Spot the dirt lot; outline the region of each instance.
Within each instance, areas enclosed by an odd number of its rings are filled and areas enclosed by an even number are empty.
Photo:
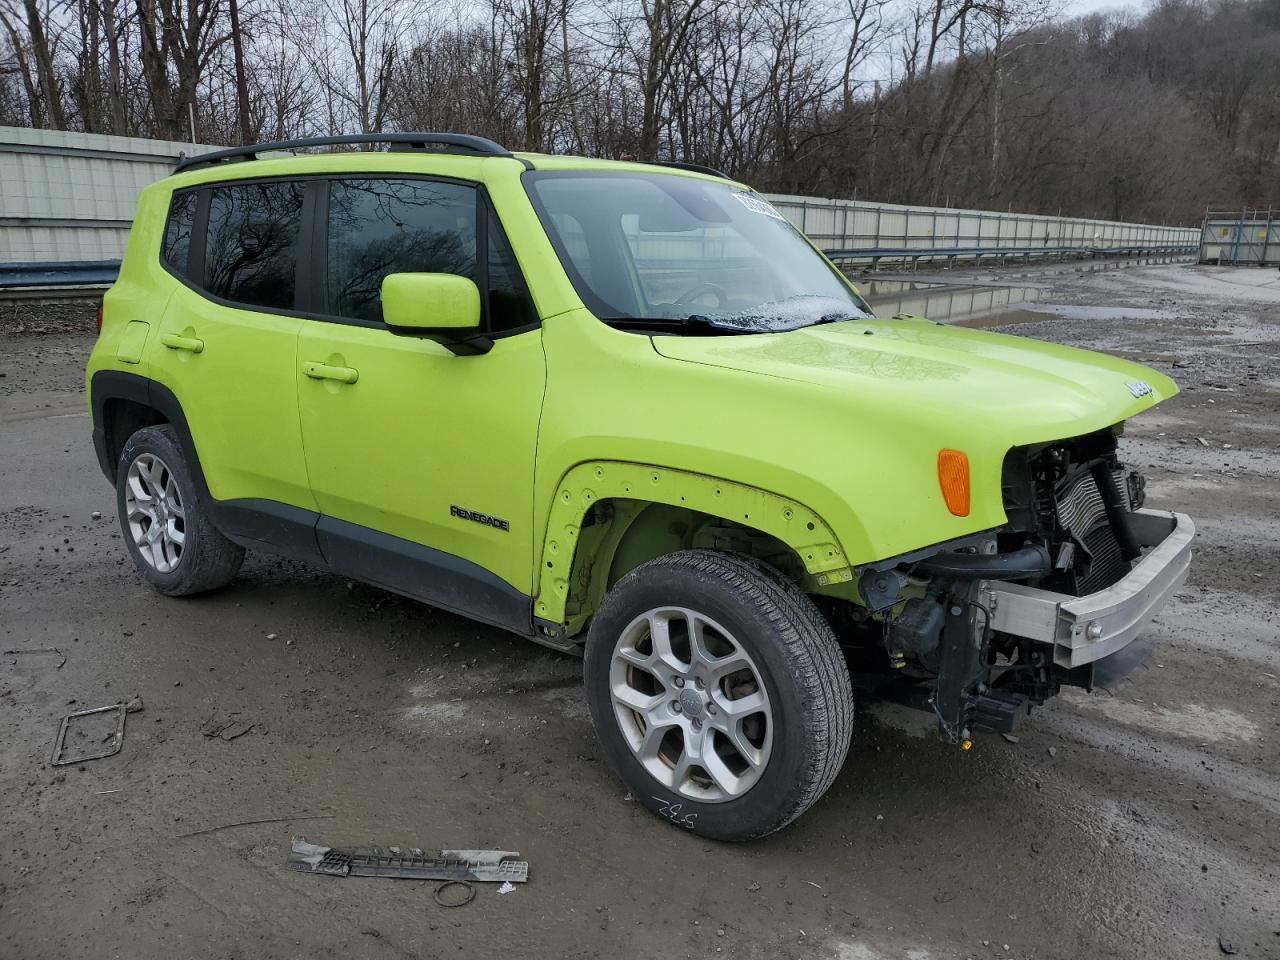
[[[1010,331],[1136,357],[1175,376],[1185,392],[1131,425],[1122,450],[1148,476],[1151,504],[1192,513],[1201,533],[1191,580],[1154,628],[1156,659],[1119,690],[1062,697],[1024,723],[1016,743],[987,737],[968,755],[924,735],[918,716],[873,706],[862,713],[843,775],[823,801],[783,834],[752,845],[715,845],[669,828],[631,802],[598,753],[579,686],[580,663],[480,626],[298,564],[252,556],[231,588],[201,600],[165,600],[141,584],[119,541],[114,496],[94,463],[80,377],[93,338],[87,311],[0,304],[0,651],[55,648],[62,653],[0,655],[0,958],[593,957],[906,958],[1280,958],[1280,281],[1274,273],[1147,265],[1120,270],[974,274],[981,282],[1034,283],[1043,288],[1033,310],[1002,316]],[[437,907],[426,882],[309,877],[284,870],[290,835],[319,840],[517,849],[531,861],[531,882],[504,897],[488,886],[461,910]],[[118,756],[67,768],[48,767],[52,739],[65,712],[142,696]],[[250,732],[228,741],[201,734],[210,718],[251,722]],[[281,822],[212,828],[270,817]]]

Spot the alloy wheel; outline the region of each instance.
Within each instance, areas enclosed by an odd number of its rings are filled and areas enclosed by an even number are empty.
[[[695,610],[678,607],[654,608],[636,618],[622,633],[616,645],[610,666],[610,690],[615,716],[628,745],[647,772],[663,786],[684,797],[706,803],[724,802],[742,796],[756,784],[769,760],[773,739],[773,716],[760,669],[742,645],[722,626]]]
[[[143,560],[159,573],[172,573],[180,563],[185,543],[185,510],[174,475],[167,465],[154,454],[142,453],[130,464],[126,477],[125,503],[128,528]]]

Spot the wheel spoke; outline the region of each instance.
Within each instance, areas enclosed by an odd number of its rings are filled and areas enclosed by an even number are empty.
[[[615,701],[636,711],[646,716],[655,707],[665,699],[663,694],[652,695],[646,694],[627,683],[613,684],[612,694]]]
[[[147,519],[154,523],[156,522],[156,516],[154,510],[149,506],[143,503],[134,501],[133,503],[126,503],[127,511],[127,519],[132,522],[139,522],[143,519]]]
[[[178,527],[176,519],[170,518],[166,530],[166,536],[169,541],[179,547],[185,545],[185,532]]]
[[[753,670],[753,666],[750,660],[738,649],[733,653],[721,658],[715,659],[710,662],[708,670],[712,680],[718,680],[742,670]]]
[[[140,475],[130,471],[130,475],[127,479],[127,484],[129,491],[134,499],[139,502],[151,502],[154,498]]]
[[[711,654],[706,644],[706,620],[691,614],[686,617],[689,631],[692,664],[696,666],[709,666],[714,663],[716,658]]]
[[[632,647],[620,647],[616,652],[616,657],[634,666],[648,671],[653,660],[653,654],[647,655],[641,653]]]
[[[713,725],[725,738],[736,753],[753,768],[757,768],[762,765],[764,758],[764,752],[751,743],[742,729],[742,720],[733,720],[721,719]]]
[[[664,739],[671,728],[677,724],[672,718],[662,722],[655,718],[651,717],[637,753],[642,760],[650,761],[659,759],[659,750]]]
[[[712,779],[716,786],[727,795],[732,796],[739,792],[743,778],[734,774],[714,751],[709,750],[706,754],[702,767]]]
[[[702,667],[709,680],[714,681],[734,672],[745,669],[753,669],[752,663],[737,644],[725,637],[724,639],[733,646],[733,651],[723,656],[715,655],[708,644],[707,635],[708,622],[703,618],[694,616],[689,619],[690,640],[694,663]]]
[[[767,700],[761,692],[758,690],[736,699],[731,699],[721,696],[714,697],[718,706],[731,718],[742,718],[768,709]]]
[[[154,497],[158,491],[154,478],[153,471],[153,462],[148,458],[140,458],[137,462],[137,477],[142,488],[146,491],[148,498]]]
[[[658,613],[648,616],[649,631],[654,658],[669,659],[675,659],[672,651],[670,631],[670,621],[668,617]]]
[[[158,541],[148,538],[145,542],[146,549],[150,557],[150,561],[153,567],[162,572],[166,569],[161,545]]]
[[[687,751],[681,754],[672,771],[672,788],[679,791],[686,781],[696,762]]]

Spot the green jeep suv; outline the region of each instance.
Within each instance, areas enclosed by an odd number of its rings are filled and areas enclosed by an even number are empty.
[[[248,548],[301,559],[584,657],[586,696],[603,747],[634,797],[673,823],[713,839],[759,838],[793,821],[831,786],[849,747],[855,693],[909,704],[935,715],[941,736],[968,749],[977,731],[1004,731],[1065,684],[1088,687],[1187,576],[1193,527],[1187,516],[1143,509],[1143,480],[1117,460],[1117,438],[1126,419],[1177,392],[1163,374],[1116,358],[908,317],[876,318],[853,284],[759,195],[707,168],[512,153],[485,139],[449,134],[402,134],[274,144],[197,156],[143,191],[119,279],[109,291],[86,378],[97,457],[116,490],[125,544],[143,577],[165,595],[185,596],[227,585]],[[375,140],[391,150],[297,154],[297,149]]]

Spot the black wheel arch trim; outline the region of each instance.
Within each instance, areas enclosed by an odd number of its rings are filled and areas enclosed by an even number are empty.
[[[176,395],[165,386],[152,379],[135,374],[116,370],[102,370],[94,374],[90,383],[91,411],[95,448],[103,473],[114,486],[117,464],[112,456],[113,438],[107,435],[106,406],[110,400],[122,399],[132,401],[155,410],[163,416],[175,430],[183,453],[188,460],[193,480],[197,485],[199,494],[207,500],[211,499],[185,415]],[[116,446],[123,448],[123,439]]]

